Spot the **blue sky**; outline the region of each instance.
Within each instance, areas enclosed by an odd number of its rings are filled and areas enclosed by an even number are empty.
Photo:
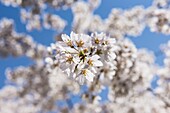
[[[53,38],[57,33],[52,30],[45,30],[43,29],[40,31],[35,30],[31,32],[26,31],[25,25],[21,23],[20,18],[19,8],[7,7],[3,5],[0,2],[0,19],[2,19],[4,17],[9,18],[14,20],[16,31],[20,33],[24,33],[28,34],[32,36],[36,42],[46,45],[50,45],[50,43],[54,42],[54,39]],[[101,5],[95,12],[95,14],[99,14],[102,18],[106,18],[110,12],[112,8],[118,8],[127,9],[131,8],[136,5],[142,5],[145,7],[151,6],[152,0],[107,0],[103,0]],[[166,36],[158,33],[151,33],[148,28],[146,28],[141,36],[134,38],[130,37],[130,38],[135,44],[137,48],[142,48],[144,47],[156,52],[159,50],[159,46],[161,43],[165,43],[169,40],[170,36]],[[16,58],[10,57],[3,59],[5,58],[0,58],[0,89],[5,83],[5,69],[9,67],[12,68],[14,68],[21,65],[23,66],[27,66],[32,64],[33,62],[29,59],[23,56]],[[53,11],[58,15],[59,15],[66,20],[68,20],[68,27],[66,27],[65,32],[69,34],[70,31],[72,18],[73,16],[70,9],[69,9],[65,11]],[[162,64],[162,62],[163,56],[159,56],[156,61],[157,63]]]

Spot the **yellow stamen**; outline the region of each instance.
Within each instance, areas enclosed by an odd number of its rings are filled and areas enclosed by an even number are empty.
[[[81,39],[80,41],[76,41],[77,47],[81,47],[85,44],[84,43]]]
[[[97,44],[101,43],[100,42],[100,41],[97,37],[95,40],[96,45]]]
[[[88,51],[88,49],[86,47],[83,51],[85,52],[83,53],[87,53]]]
[[[87,73],[87,71],[85,69],[81,71],[81,75],[82,73],[85,77]]]
[[[105,41],[105,44],[108,45],[108,41]]]
[[[93,60],[89,59],[87,63],[91,66],[93,66]]]
[[[70,39],[67,43],[68,46],[73,47],[73,45]]]
[[[70,63],[70,65],[73,61],[73,57],[72,56],[68,56],[66,62]]]

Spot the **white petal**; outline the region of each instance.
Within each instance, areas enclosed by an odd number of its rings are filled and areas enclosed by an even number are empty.
[[[105,34],[103,32],[99,34],[95,33],[97,38],[100,40],[102,40],[105,36]]]
[[[61,37],[64,42],[68,42],[70,39],[68,35],[64,34],[63,33]]]
[[[96,66],[103,66],[103,63],[101,61],[97,60],[93,62],[93,65]]]
[[[59,45],[58,44],[58,49],[59,47],[60,51],[65,51],[65,48],[63,46]]]
[[[68,68],[63,71],[66,73],[69,77],[70,75],[70,69]]]
[[[110,60],[112,59],[113,61],[116,57],[116,54],[113,52],[109,53],[109,56],[108,56]]]
[[[67,53],[68,52],[72,53],[76,53],[78,52],[74,49],[69,47],[65,47]]]
[[[91,37],[87,35],[83,34],[81,34],[80,37],[81,40],[86,43],[90,41]]]
[[[71,32],[70,37],[72,41],[74,41],[78,39],[78,34],[77,34],[73,32]]]
[[[88,81],[92,82],[95,75],[90,71],[89,70],[85,70],[87,71],[86,76],[85,76]]]
[[[80,60],[77,56],[76,58],[73,58],[74,63],[77,64],[78,64]]]
[[[78,81],[80,85],[83,85],[84,83],[84,79],[85,81],[84,75],[82,75],[78,77]]]
[[[101,56],[95,55],[91,57],[91,60],[98,60],[100,57]]]
[[[92,72],[97,73],[97,72],[94,67],[91,67]]]

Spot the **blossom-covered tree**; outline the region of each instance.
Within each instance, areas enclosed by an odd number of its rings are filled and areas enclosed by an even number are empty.
[[[16,57],[21,56],[25,56],[33,60],[33,64],[27,67],[21,66],[14,69],[6,69],[7,84],[0,90],[0,113],[87,113],[170,113],[170,41],[160,46],[161,53],[165,55],[164,64],[161,66],[155,63],[155,53],[144,48],[139,50],[135,45],[127,36],[131,36],[135,37],[140,36],[145,28],[148,27],[152,32],[156,32],[168,35],[170,34],[170,0],[154,0],[151,6],[145,8],[142,6],[136,6],[130,9],[126,10],[114,8],[106,19],[102,19],[99,15],[93,13],[100,6],[101,0],[14,0],[1,0],[1,3],[7,6],[19,7],[22,22],[26,25],[26,29],[30,32],[35,29],[52,29],[57,31],[58,35],[55,42],[48,47],[37,42],[35,42],[31,36],[21,33],[16,32],[14,28],[14,21],[10,19],[4,18],[0,20],[0,58],[6,58],[10,56]],[[73,20],[70,33],[66,34],[63,30],[68,26],[68,22],[55,13],[55,14],[48,10],[60,10],[71,9],[73,14]],[[151,83],[154,77],[158,77],[157,86],[156,88],[152,88]],[[101,94],[102,92],[106,92],[105,99]],[[74,97],[78,98],[79,102],[74,102]]]

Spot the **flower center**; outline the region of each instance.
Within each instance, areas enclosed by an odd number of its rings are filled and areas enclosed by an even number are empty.
[[[101,43],[100,42],[100,41],[97,37],[95,40],[96,45],[97,44]]]
[[[81,71],[81,75],[82,73],[85,77],[87,73],[87,69],[86,71],[85,69]]]
[[[89,59],[87,63],[91,66],[93,66],[93,60]]]
[[[73,57],[72,56],[68,56],[66,62],[70,63],[70,65],[73,61]]]
[[[71,41],[70,39],[67,43],[67,45],[71,47],[72,49],[74,47],[72,42]]]
[[[84,43],[81,39],[80,41],[76,41],[77,47],[81,47],[85,44]]]

